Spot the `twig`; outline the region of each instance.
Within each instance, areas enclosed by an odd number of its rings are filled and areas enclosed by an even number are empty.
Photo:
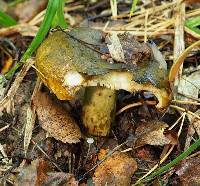
[[[195,101],[200,102],[200,99],[193,97],[190,95],[186,95],[182,93],[179,92],[177,93],[187,98],[191,99]]]
[[[125,111],[126,110],[130,109],[131,108],[143,105],[143,102],[137,102],[135,103],[129,104],[125,106],[118,111],[117,111],[116,115],[118,115]],[[156,105],[156,102],[154,101],[145,101],[144,103],[148,105]]]
[[[110,4],[112,13],[112,17],[115,21],[117,18],[117,0],[110,0]]]
[[[185,111],[177,120],[168,130],[172,130],[178,123],[183,117],[185,115]]]
[[[145,32],[144,37],[144,41],[146,44],[147,40],[147,36],[148,38],[147,34],[147,30],[148,20],[148,16],[149,12],[147,11],[145,15],[145,30],[144,34]]]
[[[1,128],[0,127],[0,132],[4,131],[6,129],[11,125],[9,124],[5,126]]]
[[[199,119],[200,121],[200,116],[199,116],[196,114],[181,107],[173,105],[170,105],[170,107],[181,111],[186,112],[186,113],[191,115]]]
[[[153,8],[143,9],[141,11],[133,13],[135,14],[133,15],[139,15],[137,16],[134,17],[130,20],[133,21],[136,19],[137,21],[138,17],[139,16],[140,16],[140,18],[145,16],[147,10],[148,12],[149,10],[149,15],[151,15],[151,14],[159,12],[164,10],[168,8],[170,8],[176,4],[173,2],[169,3],[167,3],[156,7],[156,10],[153,6]],[[129,17],[129,13],[124,13],[126,14],[121,14],[115,17],[120,18]]]
[[[134,103],[127,105],[119,110],[120,111],[117,111],[116,115],[118,115],[125,111],[125,110],[135,107],[140,106],[143,104],[140,102],[136,102],[138,103]]]
[[[57,169],[61,172],[63,172],[61,168],[53,161],[51,159],[45,151],[34,141],[32,139],[31,142],[35,145],[36,145],[37,148],[46,156]]]
[[[174,1],[176,4],[176,8],[174,14],[174,18],[175,20],[174,25],[175,29],[174,42],[174,52],[173,56],[174,62],[175,63],[177,59],[184,50],[185,49],[184,36],[184,31],[185,13],[185,2],[181,3],[181,0],[174,0]],[[179,69],[179,71],[175,79],[174,86],[177,87],[179,83],[182,74],[182,70],[183,66],[182,64]],[[176,97],[177,96],[177,92],[174,92],[174,96]]]
[[[7,158],[7,154],[5,153],[3,145],[0,143],[0,151],[4,158]]]
[[[196,105],[200,105],[200,103],[195,102],[191,101],[183,100],[172,100],[172,103],[185,104]]]

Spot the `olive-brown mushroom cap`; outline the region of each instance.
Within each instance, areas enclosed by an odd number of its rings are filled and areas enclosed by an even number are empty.
[[[81,87],[94,86],[98,86],[98,85],[115,90],[123,89],[130,92],[146,90],[152,92],[157,97],[158,101],[157,108],[161,109],[167,107],[171,98],[171,95],[166,73],[160,69],[158,65],[152,61],[146,63],[142,63],[135,71],[117,70],[112,70],[112,66],[105,66],[106,61],[102,62],[101,58],[99,61],[102,65],[98,66],[98,59],[100,57],[98,53],[78,42],[68,36],[63,32],[59,31],[51,34],[41,45],[37,50],[36,59],[36,67],[39,72],[38,74],[46,85],[48,86],[57,97],[62,100],[69,100],[74,99],[76,94]],[[95,58],[95,65],[89,67],[92,63],[93,58]],[[87,50],[81,52],[78,50]],[[94,67],[94,73],[91,71]],[[75,62],[79,65],[74,65]]]

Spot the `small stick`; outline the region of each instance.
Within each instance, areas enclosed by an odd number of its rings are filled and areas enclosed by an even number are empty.
[[[179,92],[177,93],[187,98],[191,99],[195,101],[200,102],[200,99],[193,97],[190,95],[186,95],[182,93]]]
[[[145,15],[145,23],[144,36],[144,43],[148,42],[147,41],[147,36],[148,38],[147,34],[147,30],[148,18],[149,11],[147,11]]]
[[[4,131],[6,129],[11,125],[9,124],[5,126],[1,128],[0,127],[0,132]]]
[[[181,107],[173,105],[170,105],[170,107],[181,111],[186,112],[186,113],[191,115],[199,119],[200,121],[200,116],[199,116],[196,114]]]
[[[185,13],[185,3],[180,0],[174,0],[173,2],[177,3],[176,4],[176,6],[174,14],[175,21],[174,24],[175,29],[174,40],[174,55],[173,53],[174,59],[174,64],[178,58],[182,52],[183,52],[185,48],[184,37],[184,31]],[[176,77],[175,76],[175,80],[174,84],[176,88],[177,87],[179,83],[180,79],[182,75],[182,72],[183,64],[182,64],[179,69],[179,71]],[[177,96],[177,92],[175,92],[175,97]]]
[[[187,104],[194,105],[200,105],[200,103],[195,102],[186,100],[172,100],[172,103]]]
[[[61,168],[53,161],[51,159],[45,151],[34,141],[32,139],[31,142],[35,145],[36,145],[37,148],[45,155],[56,168],[61,172],[63,172]]]
[[[128,109],[139,106],[143,105],[142,104],[141,102],[137,102],[135,103],[134,103],[127,105],[119,110],[116,114],[117,115],[121,114],[123,112]]]
[[[128,109],[139,106],[143,105],[143,103],[141,102],[137,102],[135,103],[129,104],[119,110],[116,114],[117,115],[121,114],[123,112]],[[146,101],[144,102],[148,105],[156,105],[156,102],[154,101]]]

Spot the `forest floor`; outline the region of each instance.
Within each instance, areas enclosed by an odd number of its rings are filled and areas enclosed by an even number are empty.
[[[90,54],[95,56],[97,50],[101,55],[101,59],[120,61],[122,55],[125,64],[135,63],[137,71],[132,80],[127,80],[132,89],[122,85],[116,88],[121,81],[119,77],[127,77],[131,73],[129,69],[126,76],[121,75],[122,69],[117,71],[116,85],[112,85],[111,80],[105,80],[102,84],[110,86],[113,90],[106,88],[98,89],[99,99],[90,100],[91,95],[86,96],[80,91],[81,96],[69,101],[57,99],[62,91],[54,78],[63,78],[62,74],[65,68],[60,69],[59,62],[62,60],[58,54],[64,44],[55,42],[50,46],[43,46],[46,52],[51,51],[46,59],[49,65],[40,66],[35,53],[26,61],[27,62],[0,86],[0,185],[145,185],[200,185],[200,107],[199,93],[200,76],[200,2],[193,0],[182,1],[178,0],[171,1],[165,0],[148,0],[134,1],[136,6],[130,1],[103,0],[79,1],[70,0],[65,3],[64,12],[67,25],[66,33],[73,28],[85,27],[100,30],[104,41],[101,48],[88,46],[88,40],[96,43],[96,35],[92,36],[92,32],[86,30],[86,35],[81,36],[86,44],[82,45],[83,41],[75,36],[70,35],[75,47],[80,46],[77,50],[91,50]],[[17,23],[11,26],[0,25],[0,66],[1,78],[13,67],[17,64],[35,36],[44,18],[48,0],[8,1],[0,1],[0,10],[15,19]],[[96,70],[94,75],[90,65],[86,64],[86,76],[82,85],[89,86],[96,74],[102,77],[107,77]],[[75,60],[84,59],[84,53],[76,52],[72,56]],[[103,91],[107,91],[113,96],[101,98]],[[142,63],[153,56],[153,60],[144,67]],[[93,107],[89,111],[84,100],[88,101]],[[52,35],[61,28],[55,28],[50,31]],[[108,123],[105,129],[97,124]],[[82,66],[78,62],[79,72],[83,72]],[[86,93],[93,89],[85,88]],[[85,116],[89,113],[90,121]],[[43,85],[37,76],[42,78]],[[97,85],[101,85],[102,78]],[[43,69],[48,68],[48,73]],[[109,48],[111,42],[113,48]],[[53,62],[53,67],[49,64]],[[116,74],[111,74],[112,78]],[[105,116],[100,114],[105,112]],[[59,71],[59,75],[55,74]],[[92,122],[93,126],[89,126]]]

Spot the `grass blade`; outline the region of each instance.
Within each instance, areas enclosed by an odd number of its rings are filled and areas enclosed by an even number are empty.
[[[200,35],[200,29],[198,27],[200,24],[200,16],[197,16],[197,17],[190,19],[185,22],[185,26],[194,32]]]
[[[0,25],[6,27],[12,26],[17,24],[17,21],[15,20],[11,17],[5,13],[1,11],[0,12]]]
[[[64,16],[64,2],[65,4],[64,0],[60,0],[59,2],[57,11],[52,23],[52,27],[54,27],[58,26],[62,28],[62,29],[66,29],[67,27],[67,26]]]
[[[133,0],[132,3],[132,4],[129,16],[131,17],[133,14],[136,8],[136,7],[138,0]]]
[[[190,19],[185,22],[186,25],[190,27],[196,27],[200,25],[200,16],[197,16],[197,17]]]

